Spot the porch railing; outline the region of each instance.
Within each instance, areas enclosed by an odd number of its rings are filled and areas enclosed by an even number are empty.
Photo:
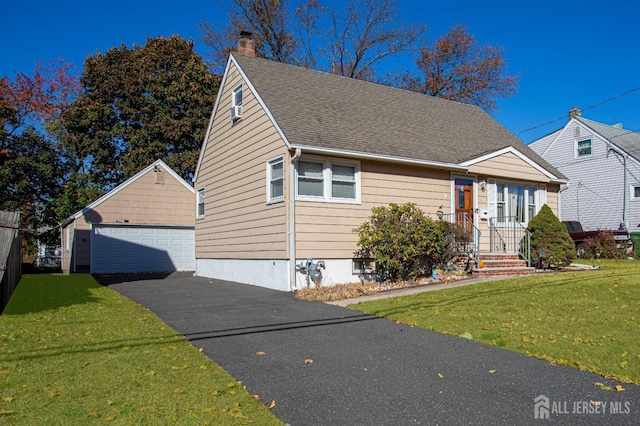
[[[505,217],[497,218],[489,218],[490,246],[490,252],[509,253],[515,253],[520,255],[520,257],[527,261],[527,265],[531,267],[531,248],[530,246],[531,234],[522,223],[517,220],[517,217]]]
[[[480,240],[481,232],[468,215],[467,213],[454,213],[446,214],[438,213],[436,218],[460,225],[463,229],[471,235],[472,241],[466,244],[465,251],[479,266],[480,256]]]

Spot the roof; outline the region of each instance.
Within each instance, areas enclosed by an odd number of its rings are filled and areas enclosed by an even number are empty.
[[[235,62],[244,76],[274,120],[290,148],[296,147],[385,157],[393,159],[409,159],[446,167],[452,167],[509,147],[516,150],[560,180],[566,179],[563,175],[479,107],[460,103],[404,90],[244,55],[232,54],[229,60]]]
[[[158,159],[154,162],[104,195],[88,205],[65,220],[62,224],[63,227],[74,220],[77,220],[89,211],[94,209],[139,179],[146,174],[152,171],[156,166],[160,166],[166,170],[171,176],[188,189],[195,194],[194,188],[190,185],[172,169],[161,160]]]
[[[580,117],[575,117],[576,120],[590,128],[611,143],[617,146],[640,162],[640,135],[639,133],[627,130],[620,127],[607,125]]]

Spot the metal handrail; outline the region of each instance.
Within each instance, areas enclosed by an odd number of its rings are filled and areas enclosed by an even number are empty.
[[[473,236],[473,243],[467,244],[466,248],[470,255],[476,263],[476,265],[479,265],[480,259],[480,241],[481,231],[469,217],[466,213],[453,213],[445,214],[438,212],[436,217],[441,220],[445,220],[452,223],[462,224],[464,230],[469,230]]]
[[[531,249],[530,244],[531,238],[531,234],[523,224],[517,220],[517,217],[513,217],[489,218],[490,238],[490,252],[501,251],[505,253],[515,253],[520,255],[523,259],[527,261],[527,265],[531,267]]]

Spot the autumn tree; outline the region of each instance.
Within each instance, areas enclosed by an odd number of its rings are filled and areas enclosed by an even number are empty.
[[[224,27],[216,27],[207,22],[201,23],[200,28],[203,34],[203,41],[212,48],[212,67],[218,71],[222,68],[229,52],[233,50],[240,30],[251,31],[256,41],[256,49],[258,56],[277,61],[322,70],[357,79],[374,79],[376,65],[384,58],[407,50],[417,42],[424,31],[424,26],[407,25],[399,22],[395,0],[355,0],[346,4],[343,10],[335,10],[321,5],[319,0],[301,1],[293,8],[287,0],[231,0],[228,4],[228,24]]]
[[[49,65],[37,64],[33,77],[19,72],[12,81],[6,76],[0,79],[0,187],[0,210],[21,210],[21,226],[34,232],[24,234],[31,246],[35,245],[38,229],[45,228],[50,230],[43,239],[55,239],[57,232],[56,200],[60,193],[66,168],[59,145],[56,140],[58,119],[66,106],[77,93],[78,87],[77,79],[71,72],[71,65],[60,61]]]
[[[416,59],[417,71],[411,73],[407,72],[400,79],[400,85],[409,90],[433,96],[479,106],[488,111],[496,109],[497,98],[505,98],[517,92],[517,76],[506,75],[506,60],[503,55],[503,48],[487,45],[479,45],[475,37],[468,32],[467,28],[461,25],[455,25],[448,33],[443,35],[431,45],[422,47]]]
[[[123,45],[87,58],[81,80],[82,92],[63,115],[64,145],[73,170],[68,179],[66,200],[70,202],[78,198],[74,193],[81,194],[84,201],[91,198],[93,193],[106,191],[130,177],[157,159],[161,159],[188,181],[194,172],[199,152],[220,80],[218,76],[211,74],[200,56],[195,53],[193,43],[176,36],[165,38],[149,38],[145,46],[134,45],[131,49]],[[75,206],[67,206],[67,213],[72,212]]]

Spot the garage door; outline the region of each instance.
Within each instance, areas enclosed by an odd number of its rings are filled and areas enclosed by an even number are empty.
[[[94,224],[92,228],[91,241],[91,273],[121,273],[144,272],[186,271],[195,271],[195,233],[193,227],[119,224],[100,225]]]

